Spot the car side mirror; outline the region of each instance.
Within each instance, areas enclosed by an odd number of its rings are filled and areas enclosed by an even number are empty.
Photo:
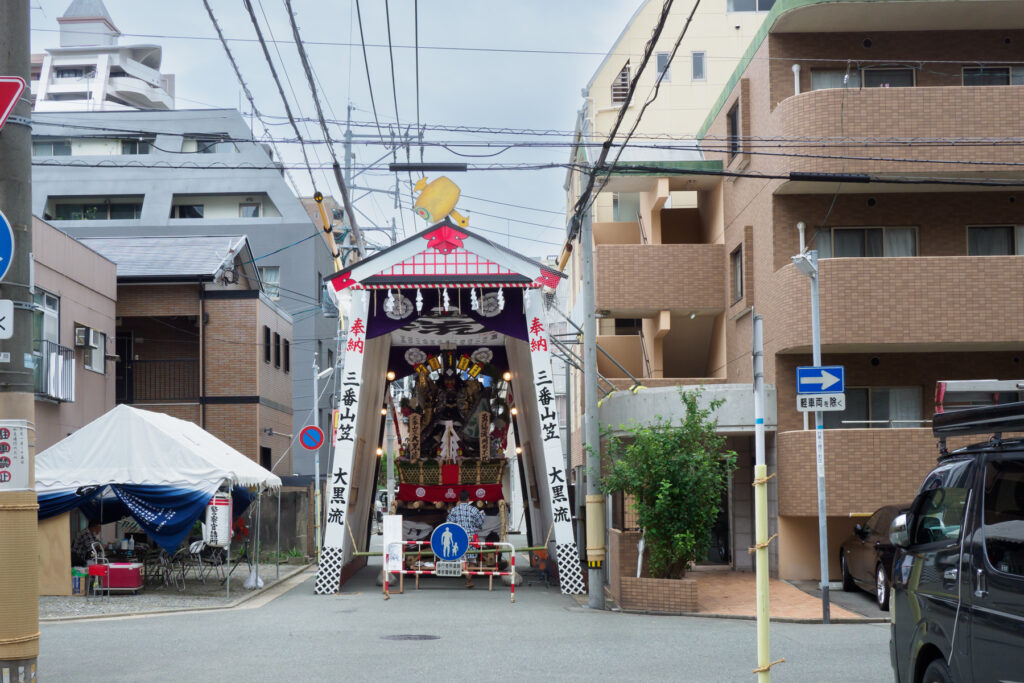
[[[860,524],[855,524],[854,529],[854,533],[859,537],[863,537],[864,535],[864,529],[862,525]]]
[[[893,545],[899,547],[907,547],[910,543],[908,528],[908,514],[902,513],[895,517],[890,527],[889,537]]]

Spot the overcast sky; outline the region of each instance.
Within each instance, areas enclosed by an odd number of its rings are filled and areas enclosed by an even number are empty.
[[[572,130],[581,101],[581,92],[641,0],[519,0],[515,2],[468,0],[422,0],[419,4],[419,116],[429,142],[514,139],[507,135],[471,135],[430,130],[434,124]],[[104,0],[108,11],[122,35],[120,44],[151,43],[163,45],[163,72],[175,75],[177,108],[229,107],[250,111],[201,0],[144,3],[137,0]],[[470,228],[534,257],[558,253],[564,227],[564,169],[522,171],[481,171],[451,175],[464,191],[458,209],[470,215]],[[345,119],[347,103],[354,104],[353,121],[374,121],[353,0],[292,0],[328,118]],[[241,0],[209,0],[261,113],[282,117],[285,111]],[[253,0],[266,37],[281,41],[270,49],[295,115],[315,116],[311,95],[295,48],[283,0]],[[360,0],[366,41],[367,53],[377,116],[382,126],[396,122],[384,0]],[[416,123],[414,0],[389,0],[399,123],[404,127]],[[394,216],[401,232],[403,216],[407,235],[426,226],[410,209],[396,210],[391,194],[356,192],[359,223],[389,225]],[[489,163],[564,162],[569,158],[567,148],[514,149],[489,157],[468,160],[438,146],[426,146],[423,160]],[[57,20],[71,0],[32,0],[32,51],[60,45]],[[383,190],[395,188],[395,176],[384,169],[362,173],[354,184]],[[378,139],[376,144],[355,146],[356,166],[370,164],[386,152]],[[316,187],[326,194],[337,194],[330,171],[315,172]],[[309,173],[297,169],[290,172],[303,194],[312,194]],[[298,144],[283,145],[282,152],[289,165],[303,162]],[[326,147],[307,146],[312,163],[331,161]],[[284,119],[270,130],[275,138],[295,138]],[[401,174],[399,187],[406,207],[409,202],[409,175]],[[318,125],[299,126],[304,138],[322,138]],[[458,148],[463,154],[492,154],[499,149]],[[490,203],[483,199],[531,207],[527,210]],[[517,50],[547,50],[582,54],[528,53]],[[372,241],[387,242],[383,232],[367,234]],[[355,134],[376,134],[376,127],[359,127]],[[451,48],[503,48],[511,51],[464,50]],[[412,161],[419,161],[419,148],[411,149]],[[332,127],[332,136],[341,137],[342,128]]]

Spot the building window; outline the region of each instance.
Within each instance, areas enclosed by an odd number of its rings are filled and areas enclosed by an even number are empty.
[[[971,226],[967,228],[968,236],[968,256],[1007,256],[1024,254],[1024,226]]]
[[[260,278],[263,284],[264,292],[271,298],[275,300],[280,298],[280,266],[258,266]]]
[[[191,204],[189,205],[176,205],[171,207],[171,211],[170,218],[204,218],[204,204]]]
[[[613,193],[612,197],[613,221],[622,222],[636,222],[638,218],[640,205],[639,200],[639,193]]]
[[[1024,85],[1024,68],[1007,66],[1003,67],[963,67],[963,86],[1012,85]]]
[[[260,446],[260,466],[267,470],[271,470],[273,465],[272,458],[272,449],[268,447],[264,447]]]
[[[327,367],[334,368],[334,351],[331,349],[327,349],[327,359],[328,363]]]
[[[142,201],[130,202],[104,200],[99,202],[88,202],[58,203],[54,205],[54,220],[110,220],[137,219],[141,217]]]
[[[204,154],[221,153],[229,153],[237,151],[235,146],[232,142],[227,142],[215,139],[195,139],[196,153]]]
[[[665,52],[660,52],[656,54],[657,64],[657,76],[662,78],[663,82],[668,82],[671,80],[670,73],[670,61],[671,53]]]
[[[69,140],[46,140],[42,141],[33,141],[33,156],[71,156],[71,144]]]
[[[907,228],[880,227],[876,228],[825,228],[817,231],[814,242],[820,258],[902,257],[913,257],[918,255],[917,244],[917,229],[912,227]]]
[[[95,78],[95,71],[91,69],[79,68],[68,68],[54,68],[54,78],[60,79],[69,78]]]
[[[150,140],[121,140],[121,151],[122,155],[144,155],[150,153]]]
[[[98,348],[86,347],[84,352],[83,363],[85,368],[101,374],[105,374],[105,362],[106,334],[101,332],[96,332],[98,339]]]
[[[274,338],[274,347],[273,352],[274,360],[274,365],[277,369],[281,367],[281,338],[280,334],[275,332],[273,336]]]
[[[856,70],[836,69],[811,69],[811,90],[851,88],[860,88],[861,84],[860,71]]]
[[[915,84],[915,73],[913,69],[900,68],[894,69],[873,68],[862,70],[862,82],[864,87],[913,87]]]
[[[826,429],[853,428],[915,428],[921,426],[922,408],[921,388],[916,386],[907,387],[846,387],[846,411],[825,411],[823,415],[823,424]]]
[[[264,326],[263,329],[264,362],[270,363],[271,359],[271,331],[268,326]]]
[[[691,53],[691,62],[692,72],[691,77],[693,81],[706,81],[706,53],[702,51]]]
[[[33,296],[34,309],[33,318],[33,342],[47,341],[55,344],[59,344],[59,321],[60,297],[36,287]]]
[[[740,135],[739,104],[737,101],[728,112],[726,117],[729,159],[730,161],[736,157],[740,151]]]
[[[776,0],[727,0],[727,11],[732,12],[766,12],[772,9]]]
[[[616,318],[614,321],[616,335],[621,336],[625,335],[630,336],[642,334],[642,319],[626,318]]]
[[[239,203],[239,216],[243,218],[260,218],[261,206],[259,203]]]
[[[283,342],[283,371],[286,373],[290,372],[290,341],[286,339]]]
[[[630,79],[630,64],[628,59],[622,69],[613,81],[611,88],[611,98],[612,104],[621,104],[627,101]]]
[[[731,285],[732,303],[734,304],[740,301],[743,296],[743,269],[742,246],[738,246],[730,255],[730,273]]]

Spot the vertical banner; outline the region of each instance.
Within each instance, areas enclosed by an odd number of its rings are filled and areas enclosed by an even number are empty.
[[[30,469],[28,439],[28,422],[24,420],[1,420],[0,425],[0,491],[17,491],[32,490],[30,483]]]
[[[568,496],[568,480],[564,467],[564,460],[554,392],[553,375],[549,351],[548,325],[542,297],[539,292],[525,291],[526,307],[526,320],[534,385],[537,402],[536,410],[540,423],[540,433],[545,465],[544,469],[554,527],[560,585],[563,594],[581,594],[585,592],[578,547],[575,539]]]
[[[369,292],[356,290],[352,294],[351,310],[347,312],[350,323],[347,338],[344,369],[341,374],[339,406],[334,424],[333,449],[326,485],[326,515],[322,552],[315,585],[315,595],[334,594],[338,591],[344,560],[343,548],[347,534],[345,529],[351,485],[351,475],[356,439],[356,430],[364,360]]]

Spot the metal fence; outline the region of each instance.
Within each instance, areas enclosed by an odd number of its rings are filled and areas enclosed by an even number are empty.
[[[73,402],[75,390],[75,357],[73,349],[47,340],[35,340],[35,393],[39,396],[66,402]]]
[[[166,360],[128,360],[118,375],[117,392],[117,403],[134,403],[148,401],[199,401],[199,361],[195,358]]]

